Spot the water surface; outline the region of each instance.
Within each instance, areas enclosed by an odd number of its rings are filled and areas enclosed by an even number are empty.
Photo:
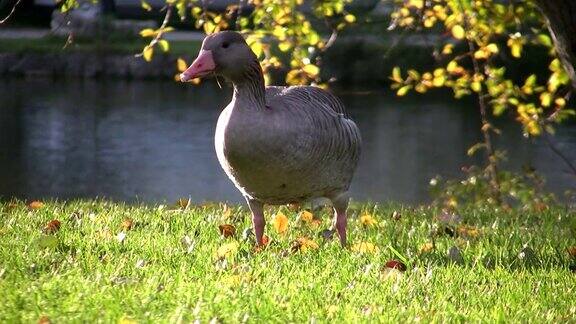
[[[0,197],[71,199],[76,198],[105,197],[116,200],[152,202],[173,201],[181,197],[191,197],[194,201],[221,200],[240,202],[242,198],[220,168],[213,147],[213,135],[218,115],[232,95],[229,88],[220,89],[211,82],[199,87],[166,82],[13,80],[0,80]],[[429,201],[428,182],[434,175],[459,176],[461,166],[475,162],[465,155],[467,148],[479,139],[477,113],[472,103],[453,102],[449,95],[406,98],[396,98],[386,91],[363,95],[341,90],[339,94],[362,131],[364,143],[363,155],[351,189],[354,199],[378,201],[395,200],[414,203]],[[542,141],[532,142],[522,137],[514,121],[499,121],[504,133],[499,139],[499,146],[509,151],[509,167],[534,166],[548,178],[547,188],[558,193],[574,187],[575,182],[562,163]],[[556,142],[572,160],[576,160],[576,128],[565,125],[558,133]]]

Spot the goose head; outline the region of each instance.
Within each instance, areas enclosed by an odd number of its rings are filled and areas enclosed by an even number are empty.
[[[260,68],[257,58],[245,41],[241,34],[231,31],[224,31],[207,36],[204,40],[200,51],[197,57],[187,70],[180,75],[181,82],[185,82],[195,78],[203,77],[212,74],[220,75],[235,83],[241,81],[249,75],[255,64]]]

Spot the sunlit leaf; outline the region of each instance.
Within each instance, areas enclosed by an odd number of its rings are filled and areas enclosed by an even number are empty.
[[[397,96],[402,96],[406,95],[408,91],[412,88],[412,85],[406,85],[398,89],[397,94]]]
[[[138,33],[143,37],[155,37],[157,35],[157,31],[154,31],[156,30],[149,28],[147,28],[142,30]]]
[[[277,212],[272,219],[272,224],[277,233],[282,234],[286,232],[288,228],[288,218],[281,212]]]
[[[300,220],[305,221],[303,222],[310,223],[313,219],[314,215],[310,212],[306,210],[304,210],[300,215]]]
[[[306,72],[310,77],[314,78],[319,75],[320,69],[315,65],[311,64],[307,64],[302,68],[304,72]]]
[[[221,224],[223,225],[219,225],[219,231],[221,235],[225,238],[231,237],[235,235],[236,230],[234,226],[230,224]]]
[[[376,220],[372,215],[368,214],[365,214],[360,217],[360,223],[364,226],[369,226],[371,227],[377,225],[377,221]]]
[[[451,30],[451,32],[454,38],[459,39],[463,39],[465,36],[465,32],[464,28],[460,25],[454,25]]]
[[[28,206],[32,209],[36,210],[39,209],[43,208],[46,205],[43,202],[39,201],[32,201]]]
[[[239,247],[239,246],[238,242],[233,241],[235,242],[226,243],[222,245],[216,250],[215,255],[216,259],[221,259],[233,257],[237,254]]]
[[[348,14],[344,16],[344,20],[349,23],[354,23],[356,21],[356,17],[355,16],[351,14]]]
[[[152,60],[153,52],[153,47],[151,46],[146,46],[143,51],[142,54],[143,57],[145,61],[149,62]]]
[[[355,243],[351,248],[352,251],[355,252],[362,254],[374,254],[379,252],[379,248],[375,245],[373,243],[367,242],[358,242],[360,243]]]
[[[144,10],[149,11],[153,10],[152,9],[151,5],[147,2],[143,0],[141,0],[141,6]]]
[[[161,39],[162,40],[158,40],[158,44],[160,47],[164,52],[168,52],[169,50],[169,42],[167,40]]]

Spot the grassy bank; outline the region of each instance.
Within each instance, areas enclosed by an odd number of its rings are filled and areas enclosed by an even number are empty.
[[[132,206],[102,201],[27,203],[0,203],[0,322],[33,322],[43,318],[54,322],[131,321],[141,322],[208,321],[214,319],[225,322],[341,321],[467,320],[486,321],[563,321],[575,319],[575,275],[569,268],[573,263],[567,249],[575,244],[576,220],[573,213],[563,208],[551,208],[540,212],[479,210],[461,210],[456,217],[425,207],[413,209],[394,205],[353,205],[349,231],[351,246],[343,251],[336,241],[325,241],[317,235],[330,224],[327,210],[313,213],[323,221],[310,220],[300,212],[283,207],[267,210],[267,220],[279,211],[288,217],[288,228],[282,235],[275,228],[282,229],[281,216],[268,223],[269,246],[261,251],[253,249],[253,241],[243,239],[243,230],[250,225],[248,214],[244,207],[226,207],[217,204],[179,208],[172,206]],[[403,260],[408,269],[403,272],[384,267],[389,259]],[[231,224],[236,232],[224,239],[218,229],[222,224]],[[224,227],[225,234],[231,234],[231,227]],[[302,245],[291,243],[301,237]]]

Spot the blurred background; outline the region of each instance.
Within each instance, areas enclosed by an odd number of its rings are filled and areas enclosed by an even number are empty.
[[[74,10],[62,12],[63,3],[56,4],[51,0],[21,0],[7,22],[0,25],[0,198],[36,199],[106,198],[131,202],[171,202],[183,197],[196,201],[239,201],[243,199],[218,165],[213,146],[213,136],[218,115],[231,98],[231,88],[210,78],[198,85],[184,84],[175,81],[179,63],[192,61],[206,32],[194,17],[185,19],[173,14],[167,23],[176,29],[160,36],[169,43],[169,50],[156,49],[152,57],[146,57],[145,50],[152,40],[141,37],[142,31],[161,28],[166,16],[165,1],[113,0],[76,3]],[[352,25],[337,32],[337,40],[313,59],[321,69],[319,76],[343,101],[362,131],[364,152],[352,186],[352,198],[363,201],[424,203],[430,201],[431,179],[453,179],[465,176],[461,168],[483,163],[483,156],[469,156],[466,150],[482,139],[482,121],[478,109],[478,100],[470,96],[456,101],[452,90],[440,88],[425,94],[413,93],[400,95],[390,87],[393,68],[434,70],[438,63],[434,55],[447,36],[444,30],[390,31],[396,4],[392,1],[362,1],[349,2],[344,10],[355,18]],[[538,136],[524,136],[523,127],[513,115],[505,114],[492,121],[502,134],[493,141],[503,153],[502,168],[514,171],[536,170],[547,179],[543,188],[562,197],[566,191],[574,189],[574,178],[562,157],[554,153],[549,143]],[[537,47],[525,46],[522,60],[509,60],[504,62],[513,79],[527,72],[542,74],[548,72],[548,50]],[[576,131],[572,120],[555,127],[554,143],[570,161],[576,160]],[[226,13],[239,1],[203,1],[198,5],[209,12]],[[242,11],[234,11],[226,28],[232,29],[238,20],[251,15],[254,7],[247,3]],[[284,84],[290,71],[280,68],[271,72],[271,83]],[[1,1],[0,17],[9,16],[17,1]],[[315,6],[304,1],[299,10],[313,17]],[[323,39],[329,39],[335,34],[317,27]]]

